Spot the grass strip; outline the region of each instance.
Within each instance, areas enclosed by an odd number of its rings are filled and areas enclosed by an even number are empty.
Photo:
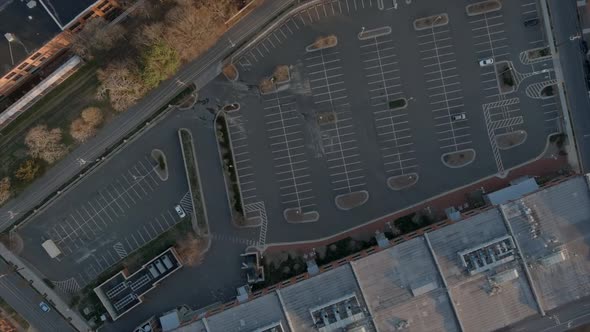
[[[199,235],[204,236],[208,235],[209,231],[204,208],[204,204],[201,192],[200,178],[196,158],[192,135],[189,130],[185,128],[181,128],[178,132],[183,155],[186,174],[192,199],[193,211],[195,215],[198,228],[199,228]]]

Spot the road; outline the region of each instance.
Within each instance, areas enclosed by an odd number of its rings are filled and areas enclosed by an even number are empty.
[[[590,323],[590,298],[584,298],[577,301],[573,302],[554,310],[547,312],[547,316],[536,315],[528,319],[524,320],[501,331],[527,331],[550,332],[566,331],[576,327]]]
[[[81,161],[93,161],[163,106],[182,89],[187,82],[195,82],[198,88],[202,87],[220,73],[220,62],[232,52],[236,46],[245,41],[272,19],[295,2],[295,0],[275,0],[264,2],[233,27],[210,49],[202,56],[196,60],[184,66],[178,74],[155,89],[135,106],[124,113],[103,128],[96,137],[76,149],[47,172],[44,176],[33,183],[16,198],[5,204],[0,210],[0,231],[4,230],[11,226],[21,215],[34,208],[66,182],[76,176],[87,165],[81,165]]]
[[[563,73],[565,90],[574,134],[576,141],[580,164],[582,173],[586,173],[590,172],[590,102],[583,65],[584,59],[584,55],[581,49],[581,39],[570,40],[570,37],[581,33],[577,16],[576,0],[562,1],[564,0],[549,0],[548,2],[559,59]]]
[[[10,272],[0,277],[0,296],[35,328],[40,331],[60,331],[58,332],[77,331],[54,309],[48,312],[44,312],[40,309],[39,304],[43,299],[41,295],[34,290],[21,276],[14,272]],[[4,272],[10,268],[8,264],[0,259],[0,271]]]

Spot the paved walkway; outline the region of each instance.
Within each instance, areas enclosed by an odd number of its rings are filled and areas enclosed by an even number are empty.
[[[429,208],[435,211],[444,211],[446,207],[462,205],[466,200],[466,195],[479,189],[482,188],[487,192],[492,192],[507,187],[510,181],[523,176],[539,176],[553,174],[562,169],[569,167],[568,164],[567,156],[560,156],[554,159],[540,159],[529,163],[516,169],[511,170],[506,178],[490,177],[455,190],[443,193],[429,200],[420,203],[413,206],[370,221],[357,227],[334,235],[330,237],[311,241],[288,243],[267,244],[267,252],[274,252],[286,250],[309,251],[320,246],[324,246],[347,237],[355,235],[367,234],[371,235],[378,231],[383,231],[386,227],[387,222],[391,222],[403,216]]]
[[[56,292],[52,289],[39,277],[17,256],[0,243],[0,255],[7,261],[15,265],[18,269],[18,273],[24,278],[29,281],[32,287],[34,288],[48,300],[60,314],[66,318],[79,331],[90,331],[92,330],[85,320],[74,310],[73,310],[58,296]]]

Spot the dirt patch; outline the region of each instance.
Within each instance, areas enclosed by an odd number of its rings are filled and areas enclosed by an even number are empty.
[[[321,112],[323,113],[318,113],[317,117],[317,121],[318,125],[322,125],[333,124],[337,121],[337,113],[333,112]]]
[[[275,86],[272,77],[270,78],[264,78],[264,79],[260,81],[259,86],[258,85],[261,94],[266,94],[271,92],[275,90]]]
[[[449,21],[447,14],[442,13],[444,14],[434,15],[417,19],[413,21],[414,29],[418,31],[421,30],[430,29],[435,27],[447,25]]]
[[[387,26],[386,27],[382,27],[374,29],[366,30],[361,31],[358,35],[358,39],[360,40],[364,40],[372,38],[375,38],[391,34],[392,30],[391,27]]]
[[[274,78],[274,82],[275,84],[279,84],[286,83],[290,81],[290,73],[289,66],[285,65],[280,65],[275,68],[275,69],[272,76]]]
[[[159,178],[163,181],[166,181],[168,178],[168,171],[167,162],[165,154],[161,150],[157,149],[155,149],[151,151],[151,156],[158,164],[154,169]]]
[[[323,49],[334,47],[337,45],[338,41],[336,35],[327,35],[329,36],[324,36],[318,37],[314,43],[307,46],[306,49],[307,52],[311,52]]]
[[[314,222],[319,219],[319,213],[316,211],[312,211],[303,213],[298,209],[296,208],[284,209],[283,215],[286,221],[292,223],[301,223]]]
[[[410,174],[405,174],[397,176],[389,177],[387,180],[388,187],[393,190],[402,190],[410,187],[417,183],[419,177],[417,173],[408,173]]]
[[[463,167],[473,162],[475,158],[476,154],[475,150],[471,149],[465,149],[467,150],[462,150],[450,153],[446,153],[441,156],[442,163],[446,166],[452,168],[458,168]]]
[[[527,58],[530,60],[535,60],[541,58],[550,57],[551,55],[550,48],[548,47],[541,47],[543,48],[538,48],[532,49],[527,51]]]
[[[338,208],[342,210],[349,210],[362,205],[367,201],[369,197],[369,193],[366,191],[359,191],[355,192],[339,195],[335,197],[335,203]]]
[[[466,11],[468,16],[473,16],[496,11],[500,10],[502,8],[502,4],[497,0],[489,0],[471,4],[466,6]]]
[[[238,79],[239,75],[237,69],[234,64],[226,64],[228,65],[224,66],[222,71],[225,77],[230,81],[235,81]]]
[[[527,136],[527,132],[523,130],[519,130],[517,131],[501,134],[496,135],[496,141],[499,149],[506,150],[517,146],[521,144],[526,140]]]
[[[507,93],[511,92],[515,90],[516,82],[514,78],[513,70],[512,65],[508,62],[503,61],[496,64],[495,69],[496,67],[496,74],[500,87],[500,93]]]

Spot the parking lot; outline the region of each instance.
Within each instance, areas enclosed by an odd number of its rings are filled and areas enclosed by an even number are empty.
[[[24,240],[24,250],[21,255],[39,270],[61,290],[72,293],[90,282],[103,272],[139,248],[145,245],[182,220],[174,209],[175,204],[181,205],[188,214],[192,209],[177,137],[172,129],[164,138],[160,137],[156,139],[158,132],[150,132],[108,162],[71,191],[65,194],[49,209],[42,212],[25,225],[20,227],[18,233]],[[153,148],[159,148],[166,154],[170,177],[164,181],[156,173],[157,163],[150,155]],[[40,245],[47,240],[52,240],[63,254],[52,260]]]
[[[433,196],[488,176],[504,176],[511,168],[538,157],[544,150],[548,135],[559,131],[560,111],[556,97],[541,95],[541,91],[555,80],[551,58],[527,59],[527,51],[546,46],[540,23],[525,27],[523,21],[539,18],[536,2],[529,0],[502,2],[503,9],[467,16],[465,6],[477,1],[444,2],[422,1],[333,0],[303,8],[234,56],[233,61],[239,73],[239,80],[229,85],[223,75],[201,91],[201,95],[225,102],[237,102],[242,106],[230,116],[240,118],[238,146],[250,146],[243,167],[238,160],[238,175],[247,174],[249,178],[242,182],[244,199],[255,191],[255,201],[265,203],[268,219],[267,242],[292,241],[323,237],[368,221]],[[260,93],[258,85],[280,65],[289,65],[289,81],[275,84],[271,90]],[[348,209],[338,205],[338,196],[359,192],[367,193],[368,200]],[[319,220],[307,223],[294,223],[284,213],[294,209],[301,212],[318,212]],[[418,29],[413,26],[414,21],[424,17],[447,18],[445,22]],[[319,38],[334,35],[337,39],[337,44],[310,51],[309,47]],[[496,69],[503,65],[511,70],[512,83],[500,81]],[[453,158],[470,159],[453,165]]]

